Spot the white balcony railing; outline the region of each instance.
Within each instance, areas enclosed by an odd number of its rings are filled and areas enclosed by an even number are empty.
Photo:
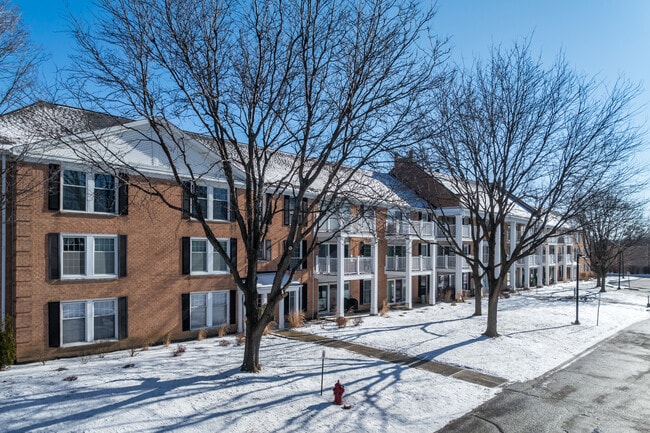
[[[343,259],[343,271],[345,275],[350,275],[373,274],[373,257],[349,257]],[[329,257],[316,257],[316,273],[321,274],[338,274],[338,259]]]
[[[325,233],[330,233],[340,231],[348,233],[356,233],[363,234],[374,233],[376,228],[376,223],[374,218],[362,218],[352,221],[351,222],[349,217],[344,217],[334,216],[323,221],[319,227],[319,231]]]
[[[433,270],[433,257],[429,256],[416,256],[411,258],[412,262],[412,271],[428,271]]]
[[[463,239],[471,239],[471,225],[462,225],[462,235]],[[437,226],[435,228],[435,236],[438,238],[445,239],[446,237],[445,232]],[[450,232],[456,236],[456,225],[452,223],[449,227]]]
[[[425,238],[433,238],[436,232],[435,227],[436,227],[434,222],[426,221],[393,220],[392,221],[388,220],[386,224],[386,236],[396,236],[400,235],[404,236],[413,235]]]
[[[406,269],[406,258],[398,256],[386,256],[386,264],[385,271],[393,271],[404,272]]]
[[[411,270],[415,272],[422,271],[428,271],[433,270],[434,261],[432,256],[415,256],[411,258]],[[386,264],[385,271],[406,272],[406,257],[392,256],[386,256]]]

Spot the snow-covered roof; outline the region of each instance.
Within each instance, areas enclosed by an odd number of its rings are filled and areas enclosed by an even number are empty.
[[[33,104],[0,116],[0,146],[8,148],[18,145],[26,145],[48,139],[70,135],[127,123],[130,120],[91,111],[39,101]]]

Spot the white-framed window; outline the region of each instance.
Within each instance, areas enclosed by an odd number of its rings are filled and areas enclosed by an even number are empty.
[[[230,209],[228,189],[224,187],[208,186],[197,186],[194,191],[197,196],[198,205],[205,220],[228,221]],[[193,218],[197,218],[198,212],[193,203],[191,205],[191,214]]]
[[[214,274],[227,273],[229,270],[224,259],[206,238],[190,238],[190,274]],[[225,251],[230,255],[230,243],[228,239],[218,239],[218,241]]]
[[[82,343],[88,343],[105,340],[114,340],[118,338],[117,299],[99,299],[78,301],[60,302],[60,309],[61,325],[60,330],[61,334],[60,339],[62,345],[72,345]]]
[[[61,234],[61,278],[115,278],[119,275],[117,271],[118,237],[115,235],[95,235]]]
[[[194,330],[203,328],[218,327],[229,323],[229,291],[213,291],[209,292],[190,293],[190,329]]]
[[[95,213],[103,213],[116,214],[118,210],[118,183],[113,175],[102,173],[94,173],[71,169],[65,169],[61,171],[61,209],[65,211],[71,211]]]

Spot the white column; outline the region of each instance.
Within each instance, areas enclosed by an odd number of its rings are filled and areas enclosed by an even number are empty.
[[[501,226],[497,226],[496,231],[496,242],[494,254],[495,258],[495,277],[499,277],[501,268],[501,243],[503,242],[502,235]]]
[[[341,317],[345,316],[344,303],[344,239],[341,235],[337,239],[337,260],[338,264],[337,279],[337,308],[336,306],[337,313],[337,317]]]
[[[404,286],[406,301],[406,306],[408,309],[412,309],[412,300],[413,296],[412,283],[412,246],[412,241],[408,236],[406,240],[405,251],[405,261],[406,259],[405,267],[406,275],[405,288]]]
[[[462,288],[463,278],[462,278],[464,259],[458,254],[456,258],[455,275],[455,290],[454,299],[459,299],[462,293]],[[462,223],[462,215],[456,215],[455,219],[456,231],[456,241],[458,245],[462,250],[463,246]]]
[[[509,252],[511,259],[512,257],[516,243],[516,234],[517,236],[516,223],[511,221],[510,226],[510,239]],[[516,262],[511,265],[510,271],[510,284],[513,290],[517,287],[517,281],[516,274],[517,266]]]
[[[371,250],[371,254],[373,262],[373,271],[371,279],[371,291],[370,310],[370,314],[374,315],[378,315],[378,240],[376,237],[372,239]]]
[[[244,316],[244,300],[243,293],[239,288],[236,292],[238,298],[237,307],[237,316],[236,320],[237,326],[237,332],[239,333],[243,332],[244,328],[243,318]]]
[[[433,263],[432,269],[430,277],[429,290],[429,304],[433,305],[436,303],[437,279],[437,271],[436,267],[437,261],[436,259],[437,255],[437,244],[433,243],[435,244],[430,244],[430,253],[432,257]]]
[[[281,299],[279,303],[279,307],[278,328],[281,329],[285,329],[285,318],[284,303],[285,305],[284,299]]]

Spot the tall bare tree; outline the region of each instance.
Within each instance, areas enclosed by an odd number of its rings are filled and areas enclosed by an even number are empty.
[[[624,251],[637,244],[648,235],[648,222],[643,213],[643,203],[634,201],[630,199],[626,189],[621,186],[615,190],[610,191],[601,196],[595,198],[594,202],[579,215],[578,219],[584,239],[585,254],[588,258],[591,270],[596,274],[597,285],[601,287],[601,291],[605,291],[605,279],[607,271],[616,265]]]
[[[36,84],[36,67],[41,58],[40,52],[30,43],[27,32],[22,22],[18,8],[8,0],[0,0],[0,114],[25,103],[30,96],[30,92]]]
[[[417,3],[392,0],[337,1],[291,0],[282,1],[164,0],[103,0],[96,23],[75,22],[75,31],[81,50],[72,84],[85,83],[80,102],[95,109],[147,121],[154,134],[152,138],[172,166],[174,184],[183,187],[198,209],[195,185],[205,176],[218,172],[229,185],[234,220],[243,241],[247,266],[244,272],[240,272],[217,241],[203,215],[196,215],[211,243],[228,264],[237,285],[244,293],[246,312],[246,346],[241,370],[255,372],[261,368],[259,352],[262,332],[272,318],[275,305],[285,296],[284,275],[293,275],[292,250],[304,239],[310,240],[324,218],[339,209],[344,190],[353,191],[361,169],[386,159],[387,153],[409,144],[419,96],[437,83],[436,69],[443,45],[426,34],[434,12],[423,12]],[[284,193],[293,197],[285,249],[280,257],[267,305],[257,315],[257,256],[269,232],[272,216],[281,207],[277,201]],[[202,142],[217,161],[207,168],[184,160],[184,141],[169,125],[174,123],[202,134]],[[151,181],[145,189],[165,200],[165,194]],[[95,153],[86,156],[105,167],[111,167]],[[425,51],[418,45],[425,41],[431,44]],[[130,171],[146,178],[135,166]],[[180,203],[166,202],[180,211]],[[237,188],[245,192],[238,197]]]
[[[487,62],[477,61],[471,70],[460,71],[445,85],[432,92],[426,144],[422,148],[422,164],[453,191],[474,227],[471,234],[474,247],[483,241],[487,247],[487,258],[477,250],[468,255],[452,232],[442,206],[437,209],[438,220],[454,250],[473,268],[485,275],[489,294],[486,336],[497,337],[497,310],[500,293],[506,284],[508,272],[518,260],[533,254],[550,237],[570,232],[575,225],[577,216],[591,203],[591,199],[617,182],[623,182],[634,174],[627,162],[640,145],[638,131],[631,124],[631,104],[637,92],[637,88],[620,82],[605,96],[601,86],[574,73],[561,57],[548,68],[531,55],[529,42],[508,48],[493,48]],[[520,226],[510,248],[506,248],[506,229],[512,216],[518,217]]]

